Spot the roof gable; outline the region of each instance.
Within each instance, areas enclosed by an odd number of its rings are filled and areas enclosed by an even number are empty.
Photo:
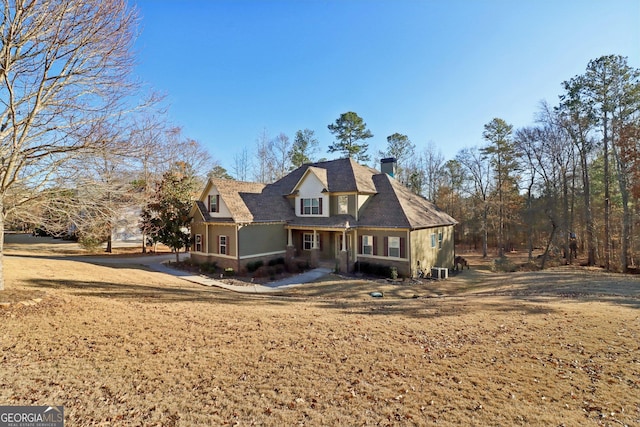
[[[315,177],[323,187],[328,192],[327,171],[328,170],[312,166],[309,166],[303,174],[297,183],[291,191],[291,193],[295,193],[297,191],[302,187],[304,183],[311,175]]]

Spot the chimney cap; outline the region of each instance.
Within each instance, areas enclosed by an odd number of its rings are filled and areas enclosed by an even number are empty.
[[[383,163],[393,163],[397,162],[397,159],[394,157],[387,157],[389,158],[384,158],[380,160],[382,164]]]

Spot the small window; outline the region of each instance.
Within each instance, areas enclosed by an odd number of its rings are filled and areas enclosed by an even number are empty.
[[[390,257],[394,257],[399,258],[400,256],[400,237],[389,237],[388,240],[388,256]]]
[[[431,234],[431,246],[432,248],[436,248],[437,244],[437,238],[435,233]]]
[[[338,195],[338,214],[348,214],[348,196],[344,195],[340,195],[339,197]]]
[[[373,254],[373,236],[368,235],[364,235],[362,241],[362,254],[370,255]]]
[[[443,234],[441,231],[438,235],[438,248],[440,249],[442,248],[443,240]]]
[[[195,237],[195,251],[197,252],[201,252],[202,250],[202,237],[200,234],[196,234]]]
[[[227,236],[221,236],[223,235],[219,236],[219,254],[227,255]]]
[[[211,213],[215,213],[219,212],[219,195],[209,195],[208,198],[209,212]]]
[[[303,250],[309,250],[313,249],[313,238],[314,234],[310,233],[304,233],[303,236]],[[315,247],[319,248],[319,234],[316,234],[316,245]]]

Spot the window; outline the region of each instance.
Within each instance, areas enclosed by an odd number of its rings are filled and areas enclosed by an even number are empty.
[[[303,236],[303,250],[310,250],[314,247],[313,244],[313,238],[314,234],[310,233],[304,233]],[[321,236],[318,234],[316,234],[316,248],[320,247],[319,237]]]
[[[322,198],[302,198],[301,201],[300,211],[301,215],[322,215]]]
[[[434,232],[432,235],[431,233],[431,247],[434,248],[435,248],[437,244],[436,235]]]
[[[348,196],[344,195],[340,195],[339,197],[338,195],[338,214],[348,214]]]
[[[195,251],[197,252],[201,252],[202,250],[202,237],[200,234],[196,234],[195,237]]]
[[[364,235],[362,239],[362,254],[372,255],[373,253],[373,236],[368,235]]]
[[[443,234],[441,231],[438,235],[438,248],[440,249],[442,248],[443,240]]]
[[[400,237],[389,237],[388,240],[388,256],[391,257],[395,257],[399,258],[400,256]]]
[[[227,253],[227,236],[222,236],[222,235],[218,237],[219,243],[219,254],[223,254],[226,255]]]
[[[210,213],[215,213],[219,212],[219,195],[209,195],[208,198],[208,208]]]

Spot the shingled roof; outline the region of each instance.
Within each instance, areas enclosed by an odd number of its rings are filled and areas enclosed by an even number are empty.
[[[281,179],[269,185],[220,179],[212,179],[211,184],[215,186],[231,214],[231,218],[223,219],[216,218],[215,222],[228,220],[238,223],[261,222],[285,222],[301,226],[335,227],[356,226],[395,228],[422,228],[457,224],[453,218],[422,197],[416,195],[394,179],[373,169],[359,164],[351,159],[340,159],[303,165]],[[314,173],[321,181],[329,193],[356,193],[372,195],[369,200],[362,209],[357,222],[352,216],[312,217],[296,217],[295,212],[287,198],[295,192],[301,180],[307,172]],[[203,202],[196,203],[206,222],[214,221],[206,210]]]
[[[449,215],[439,209],[432,203],[426,199],[412,192],[393,178],[381,173],[373,176],[373,180],[377,190],[376,194],[367,202],[359,217],[358,225],[372,227],[395,227],[416,229],[439,226],[454,225],[458,222]]]

